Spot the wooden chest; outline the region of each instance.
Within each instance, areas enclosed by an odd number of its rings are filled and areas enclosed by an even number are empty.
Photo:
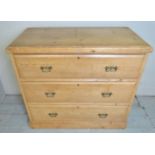
[[[152,50],[150,46],[134,33],[133,31],[126,27],[109,27],[105,28],[27,28],[7,49],[11,57],[14,68],[16,73],[20,88],[25,104],[29,118],[31,127],[36,128],[125,128],[127,124],[128,116],[135,95],[136,89],[148,55]]]

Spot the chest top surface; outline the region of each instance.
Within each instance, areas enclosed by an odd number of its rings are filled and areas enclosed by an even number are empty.
[[[44,49],[45,52],[49,51],[50,52],[57,51],[61,52],[61,49],[67,49],[64,51],[71,51],[68,49],[76,49],[74,48],[82,49],[87,49],[86,52],[88,50],[99,49],[101,53],[113,53],[115,51],[120,51],[120,53],[147,53],[152,51],[152,49],[149,44],[148,44],[142,39],[134,32],[130,29],[126,27],[100,27],[96,28],[80,27],[73,28],[69,27],[71,28],[29,28],[24,31],[19,37],[8,46],[8,51],[13,52],[21,53],[25,52],[29,52],[33,50],[35,52],[33,53],[38,52]],[[80,50],[77,52],[81,53],[85,53],[84,52],[84,50]]]

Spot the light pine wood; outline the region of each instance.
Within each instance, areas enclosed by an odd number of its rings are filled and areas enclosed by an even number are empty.
[[[95,121],[96,122],[84,121],[78,121],[78,123],[74,121],[69,121],[71,122],[66,123],[68,122],[64,123],[60,123],[56,122],[57,123],[41,123],[33,122],[29,122],[30,127],[33,128],[59,128],[57,129],[64,128],[73,128],[71,129],[76,128],[74,129],[80,128],[78,129],[85,128],[93,128],[97,129],[95,128],[110,129],[108,128],[113,129],[111,128],[118,129],[116,128],[121,129],[123,129],[127,127],[127,122],[109,122],[99,123]]]
[[[131,56],[125,55],[92,55],[58,55],[15,55],[16,64],[19,71],[20,78],[25,80],[44,79],[50,80],[57,79],[91,79],[127,79],[125,78],[131,79],[135,79],[139,77],[139,71],[142,65],[144,57],[143,55],[129,55]],[[117,67],[117,71],[106,71],[106,67]],[[52,70],[48,70],[44,72],[41,68],[43,67],[47,67],[50,66]]]
[[[10,56],[14,70],[18,81],[19,82],[18,85],[19,83],[19,88],[24,101],[24,103],[27,113],[29,117],[30,122],[31,120],[31,113],[30,113],[28,105],[26,100],[25,95],[23,91],[23,89],[20,82],[19,81],[20,81],[18,69],[17,69],[14,58],[12,54],[10,54]]]
[[[105,128],[109,126],[109,124],[121,123],[122,124],[126,122],[127,120],[127,116],[128,108],[126,107],[103,107],[79,106],[78,107],[74,106],[45,106],[34,106],[30,108],[30,110],[32,114],[32,122],[34,122],[40,124],[48,124],[48,123],[54,128],[67,127],[69,126],[73,128],[80,128],[82,124],[83,128],[97,128],[95,127]]]
[[[25,82],[27,83],[22,83],[22,85],[26,99],[29,104],[42,104],[44,105],[49,104],[53,105],[54,104],[77,104],[75,105],[81,104],[85,104],[89,105],[91,104],[112,105],[124,105],[128,106],[130,104],[130,100],[132,96],[132,92],[135,88],[136,83],[134,82],[119,82],[115,83],[109,82],[81,82],[77,83],[71,82],[41,82]]]
[[[109,28],[30,28],[24,31],[7,49],[10,53],[11,58],[16,74],[29,118],[29,123],[32,128],[125,128],[127,125],[127,120],[140,78],[142,74],[148,55],[152,50],[150,46],[131,30],[125,27],[116,27],[118,28],[111,27]]]
[[[70,53],[74,54],[81,53],[110,53],[108,54],[115,53],[120,54],[129,53],[133,54],[135,53],[139,53],[141,54],[151,52],[152,48],[144,41],[130,29],[126,27],[116,27],[98,28],[100,27],[94,28],[84,28],[80,27],[82,28],[29,28],[24,31],[8,48],[9,51],[15,53],[53,53],[51,54],[58,53]]]
[[[143,73],[145,65],[147,61],[148,55],[150,54],[145,54],[144,57],[143,64],[142,62],[141,69],[139,71],[140,73],[138,78],[136,82],[135,89],[133,89],[132,94],[133,94],[130,101],[131,103],[131,107],[130,105],[129,112],[131,110],[132,104],[134,100],[135,96],[138,86],[139,82],[140,84],[140,79]]]

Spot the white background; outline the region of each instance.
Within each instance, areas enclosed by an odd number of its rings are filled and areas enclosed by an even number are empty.
[[[58,22],[59,21],[51,22],[53,21],[49,22],[44,21],[40,22],[24,22],[20,21],[22,22],[0,22],[0,78],[4,88],[6,94],[19,94],[18,84],[9,58],[5,49],[17,36],[21,34],[22,31],[28,27],[37,27],[44,26],[42,27],[65,26],[127,26],[131,28],[146,41],[155,49],[155,22],[110,22],[96,21],[86,22],[74,21],[66,22],[68,21]],[[138,88],[137,95],[155,95],[155,68],[154,70],[155,62],[155,54],[154,52],[150,54],[150,55],[144,70],[144,73],[142,77]]]

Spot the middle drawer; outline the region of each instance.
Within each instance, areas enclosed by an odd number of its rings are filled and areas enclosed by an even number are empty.
[[[31,104],[77,104],[75,103],[82,104],[91,104],[97,103],[106,105],[108,102],[108,105],[128,105],[131,101],[133,93],[134,90],[136,85],[135,82],[83,82],[77,82],[79,83],[71,82],[25,82],[23,83],[22,83],[24,94],[28,103]]]

